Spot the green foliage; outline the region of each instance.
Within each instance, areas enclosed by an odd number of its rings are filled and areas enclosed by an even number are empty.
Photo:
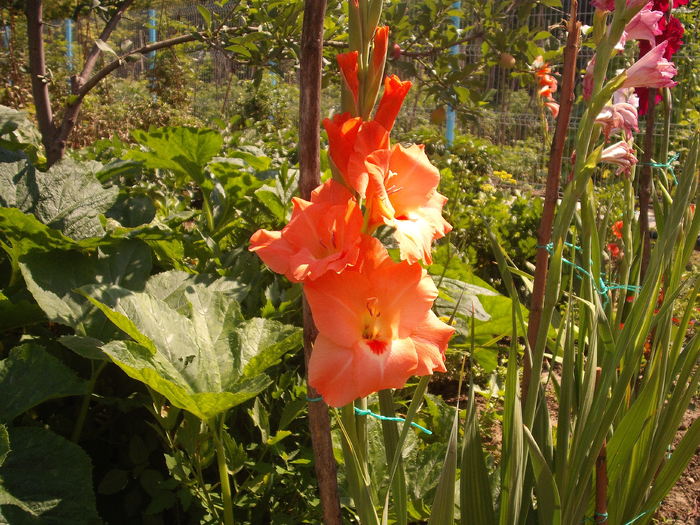
[[[0,163],[0,205],[19,209],[24,212],[33,214],[40,221],[48,226],[61,231],[65,235],[77,240],[101,236],[105,233],[98,215],[110,209],[115,200],[117,188],[104,189],[93,175],[103,167],[96,163],[78,164],[70,160],[66,160],[55,165],[45,173],[40,172],[27,160],[12,163]]]
[[[113,341],[101,347],[109,357],[128,374],[165,396],[173,405],[186,410],[206,421],[260,393],[272,381],[262,372],[287,352],[297,348],[300,343],[300,331],[276,322],[259,319],[244,321],[237,303],[230,294],[194,284],[178,288],[174,292],[162,295],[163,290],[172,290],[169,275],[161,274],[143,293],[131,292],[119,287],[100,287],[84,288],[90,299],[108,318],[135,341]],[[176,274],[172,276],[179,285],[181,278]]]
[[[59,360],[48,353],[46,349],[34,343],[27,343],[12,349],[8,357],[0,362],[0,396],[4,400],[0,410],[0,422],[9,423],[16,417],[31,408],[47,400],[62,397],[86,394],[86,383],[77,377],[73,371],[67,367]]]
[[[92,485],[90,459],[81,448],[48,430],[32,427],[13,427],[8,430],[10,450],[0,468],[0,477],[3,482],[0,486],[0,522],[22,525],[36,523],[58,524],[71,523],[78,525],[92,525],[100,522],[95,506]]]

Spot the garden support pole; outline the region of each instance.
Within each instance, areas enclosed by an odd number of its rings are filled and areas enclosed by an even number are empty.
[[[651,162],[653,155],[654,143],[653,136],[655,124],[655,111],[657,90],[653,88],[648,88],[648,104],[644,142],[644,148],[641,161],[638,196],[640,213],[639,218],[640,237],[642,241],[642,250],[640,270],[640,283],[644,283],[644,280],[651,255],[651,241],[649,227],[649,209],[651,198],[651,187],[652,171]],[[665,162],[666,158],[661,160]]]
[[[300,71],[300,110],[299,151],[300,173],[299,185],[302,198],[309,199],[312,191],[320,184],[320,102],[324,20],[327,0],[305,0],[301,44]],[[304,297],[303,304],[304,338],[304,350],[307,373],[308,416],[315,461],[315,471],[317,476],[323,515],[323,524],[328,525],[342,525],[337,483],[337,472],[330,432],[330,422],[327,405],[321,400],[317,400],[318,394],[308,383],[308,365],[317,331],[313,321],[308,303]]]
[[[560,107],[550,153],[543,212],[538,233],[538,246],[528,326],[528,342],[531,351],[535,348],[544,301],[549,257],[546,247],[550,241],[557,202],[561,175],[562,161],[572,107],[575,99],[574,92],[575,75],[581,23],[577,21],[577,0],[572,0],[567,29],[568,35],[564,53]],[[528,393],[532,366],[530,352],[526,351],[524,357],[524,368],[521,389],[521,399],[526,400]]]
[[[452,146],[455,135],[456,113],[455,109],[451,106],[448,105],[446,113],[446,125],[445,138],[448,146]],[[459,30],[461,21],[459,16],[452,16],[451,20],[456,29]],[[459,53],[459,44],[455,44],[450,49],[450,54],[455,55]],[[461,9],[461,1],[457,1],[452,4],[452,9]]]

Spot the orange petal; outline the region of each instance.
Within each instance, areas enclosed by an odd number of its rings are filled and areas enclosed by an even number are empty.
[[[429,375],[436,371],[441,372],[446,372],[444,364],[445,358],[445,352],[450,338],[453,334],[455,329],[440,321],[432,311],[429,311],[423,323],[416,325],[413,333],[411,337],[414,342],[418,356],[418,366],[414,375]]]
[[[343,77],[348,88],[352,94],[356,106],[357,105],[359,88],[358,69],[358,51],[352,51],[347,53],[337,55],[336,59],[338,63]]]
[[[412,84],[410,81],[401,81],[395,74],[385,78],[384,85],[384,91],[377,110],[373,119],[390,132],[393,127],[396,118],[403,102]]]
[[[381,74],[383,71],[387,53],[388,45],[389,26],[380,26],[376,28],[374,38],[374,45],[372,53],[372,60],[373,68],[376,74]]]

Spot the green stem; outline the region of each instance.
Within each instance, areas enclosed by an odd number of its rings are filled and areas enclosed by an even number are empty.
[[[96,382],[100,374],[109,361],[102,361],[99,366],[95,370],[94,361],[91,361],[91,377],[88,383],[88,391],[83,397],[78,417],[75,424],[71,437],[71,441],[78,443],[80,439],[88,411],[91,397],[93,393]]]
[[[220,423],[215,421],[210,427],[214,437],[216,448],[217,463],[222,491],[222,497],[224,508],[224,525],[234,525],[232,502],[232,494],[226,459],[226,455],[223,443],[222,435],[224,431],[224,420],[222,416]]]
[[[203,200],[203,204],[202,211],[204,214],[207,225],[209,235],[213,235],[215,230],[215,223],[213,213],[211,206],[209,202],[209,197],[203,190],[202,194]]]

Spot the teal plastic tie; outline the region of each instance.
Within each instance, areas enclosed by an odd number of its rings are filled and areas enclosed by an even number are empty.
[[[680,156],[679,152],[669,157],[667,162],[663,163],[653,162],[646,163],[642,163],[642,165],[649,166],[653,168],[660,168],[667,169],[673,178],[675,184],[678,184],[678,181],[674,171],[673,164]]]
[[[634,292],[639,292],[642,287],[635,285],[624,285],[607,282],[601,276],[597,281],[589,271],[577,264],[563,257],[562,258],[562,262],[571,266],[579,273],[590,279],[596,292],[605,298],[604,303],[604,307],[608,301],[608,292],[612,290],[622,290]],[[544,249],[551,255],[553,254],[553,243],[549,242],[546,246],[539,245],[536,247]],[[573,249],[576,251],[581,251],[581,247],[572,244],[564,241],[564,245]]]
[[[374,413],[370,410],[366,410],[355,407],[354,406],[354,410],[357,415],[365,416],[369,416],[383,421],[405,422],[405,419],[398,417],[389,417]],[[411,426],[415,427],[428,435],[432,435],[432,432],[424,427],[414,422],[411,422]]]
[[[310,402],[318,402],[322,401],[323,398],[322,397],[312,398],[307,397],[307,401]]]

